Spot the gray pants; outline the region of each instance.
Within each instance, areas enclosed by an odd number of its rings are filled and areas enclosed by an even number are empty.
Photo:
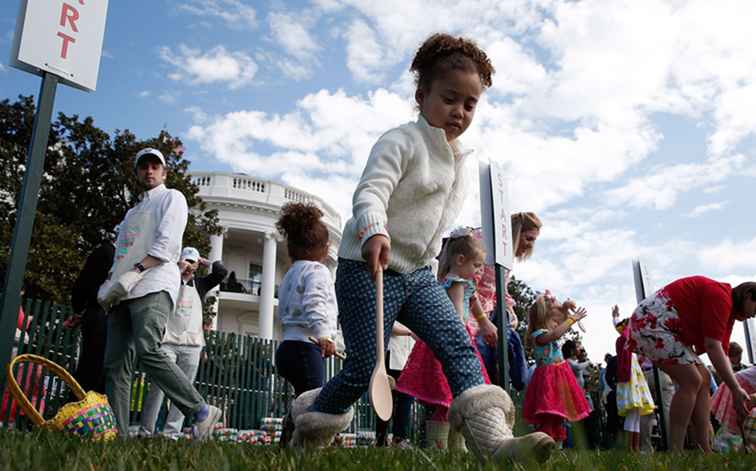
[[[657,397],[653,369],[643,371],[656,405],[663,404],[667,438],[669,440],[669,433],[670,421],[669,417],[671,402],[675,391],[675,387],[671,378],[663,371],[659,368],[659,377],[661,385],[662,401]],[[649,452],[653,451],[653,447],[651,439],[651,433],[653,425],[656,421],[656,414],[649,414],[640,418],[640,448],[642,451]]]
[[[169,295],[165,291],[122,302],[108,315],[106,352],[105,356],[106,394],[114,411],[120,436],[124,438],[128,437],[130,397],[133,368],[137,361],[151,379],[153,384],[158,386],[181,412],[186,415],[194,414],[203,406],[204,400],[183,372],[161,347],[161,342],[169,314],[173,306]]]
[[[183,372],[189,380],[194,381],[199,365],[202,350],[202,346],[195,346],[168,344],[163,344],[162,348],[168,356]],[[155,433],[156,421],[164,399],[164,393],[157,385],[152,384],[144,402],[141,419],[140,434],[151,435]],[[162,432],[165,436],[176,437],[181,436],[181,429],[185,417],[172,402]]]

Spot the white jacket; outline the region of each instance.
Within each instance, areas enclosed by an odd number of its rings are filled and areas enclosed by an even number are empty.
[[[326,337],[336,340],[338,310],[334,285],[330,272],[326,266],[319,262],[300,260],[294,263],[287,272],[282,281],[279,290],[279,302],[278,311],[283,329],[283,340],[292,340],[309,342],[309,337],[319,338]]]
[[[465,163],[470,152],[461,151],[458,141],[447,143],[445,131],[431,126],[421,115],[418,120],[391,130],[381,136],[372,149],[364,171],[353,197],[353,216],[345,225],[339,252],[339,257],[360,261],[362,244],[375,234],[383,234],[391,239],[391,252],[389,268],[405,274],[431,264],[441,249],[442,235],[456,219],[464,202],[466,183],[472,175]]]

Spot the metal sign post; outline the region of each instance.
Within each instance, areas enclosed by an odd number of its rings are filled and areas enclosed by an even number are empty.
[[[508,182],[503,169],[495,163],[480,162],[479,166],[481,213],[481,224],[486,254],[486,264],[494,264],[496,279],[496,327],[498,332],[497,349],[497,362],[499,366],[499,383],[505,390],[509,390],[508,342],[510,325],[509,311],[505,307],[506,286],[505,282],[507,273],[511,270],[513,258],[512,250],[511,221],[509,213],[509,193]]]
[[[5,383],[5,366],[10,360],[19,309],[21,291],[36,211],[41,180],[44,169],[45,156],[51,124],[51,119],[58,77],[46,72],[43,76],[33,128],[32,138],[29,150],[23,184],[19,198],[17,216],[5,279],[2,303],[2,316],[0,320],[0,366],[0,385]]]
[[[659,425],[663,450],[668,450],[668,442],[664,404],[662,397],[662,391],[659,372],[658,368],[654,365],[653,370],[653,374],[655,385],[655,390],[657,401],[657,405],[659,413]],[[639,260],[635,260],[633,263],[634,278],[637,302],[639,303],[645,299],[647,290],[650,291],[650,285],[648,282],[647,277]]]
[[[17,200],[16,220],[4,284],[0,322],[0,386],[5,384],[6,365],[10,361],[19,310],[20,297],[32,234],[49,135],[56,89],[58,82],[87,91],[94,91],[98,75],[107,12],[108,0],[73,1],[21,0],[9,64],[15,68],[41,76],[42,80],[22,188]]]
[[[755,364],[754,359],[754,345],[756,341],[752,336],[753,320],[748,318],[743,324],[744,330],[745,340],[747,352],[750,364],[753,365]]]

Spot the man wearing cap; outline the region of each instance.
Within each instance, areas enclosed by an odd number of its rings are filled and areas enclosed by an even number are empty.
[[[219,260],[212,264],[211,273],[205,277],[195,278],[194,273],[200,265],[209,266],[209,261],[200,257],[198,250],[192,247],[187,247],[182,250],[178,266],[181,273],[181,285],[176,306],[169,317],[161,346],[166,353],[179,367],[190,381],[194,381],[199,365],[202,348],[205,344],[203,328],[203,302],[205,294],[220,284],[227,274],[227,270]],[[147,436],[154,434],[157,418],[163,399],[163,392],[159,387],[151,386],[145,401],[141,420],[140,435]],[[172,438],[180,438],[184,415],[172,404],[163,428],[163,435]]]
[[[194,437],[203,439],[209,436],[213,426],[222,417],[219,409],[206,403],[183,372],[161,347],[162,338],[170,315],[177,303],[181,282],[181,277],[178,265],[183,236],[188,216],[188,209],[185,197],[179,191],[166,188],[164,184],[167,174],[166,162],[161,152],[155,149],[148,148],[140,151],[135,158],[137,178],[145,189],[138,204],[129,210],[119,227],[114,261],[107,280],[98,291],[98,302],[109,308],[106,352],[105,357],[106,393],[117,418],[119,434],[125,438],[128,434],[131,385],[133,366],[138,361],[152,380],[182,413],[194,417]]]

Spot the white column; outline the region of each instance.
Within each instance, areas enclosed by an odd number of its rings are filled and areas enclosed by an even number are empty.
[[[265,238],[263,252],[263,259],[262,282],[260,300],[259,323],[259,334],[261,338],[273,339],[274,290],[275,292],[277,241],[275,233],[271,232],[265,234]]]
[[[222,260],[223,244],[226,229],[224,228],[222,233],[219,235],[210,235],[210,246],[211,244],[210,252],[207,259],[212,263],[216,261]],[[212,330],[218,330],[219,317],[218,302],[220,287],[218,286],[208,292],[207,296],[213,296],[217,299],[213,309],[216,315],[213,317]]]
[[[225,234],[225,228],[223,233],[219,235],[210,235],[210,246],[211,244],[210,252],[208,256],[208,259],[211,263],[222,259],[223,246],[223,242]]]

